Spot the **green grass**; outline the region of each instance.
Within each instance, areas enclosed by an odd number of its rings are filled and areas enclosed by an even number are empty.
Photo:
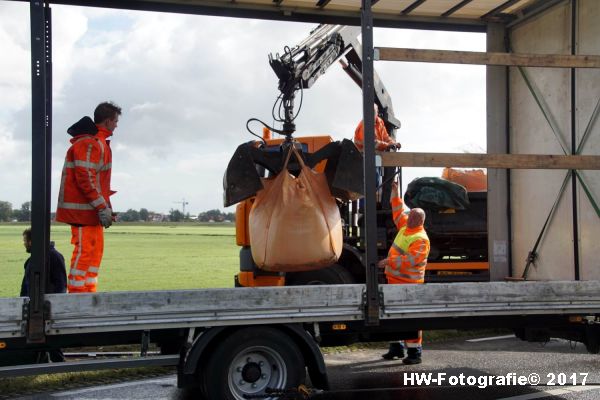
[[[233,287],[234,276],[239,270],[239,248],[235,242],[235,228],[233,224],[130,224],[118,223],[105,231],[105,251],[99,275],[98,291],[132,291],[186,289],[220,287]],[[23,274],[23,263],[29,255],[23,250],[22,233],[26,226],[22,224],[0,224],[0,268],[3,277],[0,281],[0,297],[13,297],[18,295]],[[65,257],[68,271],[72,250],[70,239],[70,226],[58,224],[51,227],[51,239],[56,243],[56,247]]]

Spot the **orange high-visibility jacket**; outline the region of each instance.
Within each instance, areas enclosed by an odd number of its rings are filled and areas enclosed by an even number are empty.
[[[415,228],[407,228],[408,211],[404,209],[403,203],[401,198],[394,194],[391,201],[394,220],[399,231],[388,253],[387,262],[385,272],[389,283],[424,283],[425,270],[430,247],[430,243],[427,235],[422,225]]]
[[[100,225],[98,211],[106,207],[111,207],[109,196],[114,193],[110,189],[112,154],[107,139],[113,133],[103,127],[97,127],[89,117],[85,117],[68,129],[68,133],[73,136],[72,144],[67,153],[63,169],[56,216],[57,221],[75,225]]]
[[[375,149],[381,151],[385,150],[390,144],[394,144],[394,140],[390,137],[388,133],[383,120],[378,116],[376,116],[375,121]],[[357,147],[360,151],[363,151],[364,145],[364,122],[361,120],[356,128],[354,138],[354,142]]]

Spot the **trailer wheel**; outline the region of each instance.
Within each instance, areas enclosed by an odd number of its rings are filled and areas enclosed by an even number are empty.
[[[354,278],[347,268],[337,264],[331,265],[333,266],[318,270],[286,273],[286,285],[289,286],[317,285],[336,284],[352,284],[356,283]]]
[[[279,330],[269,327],[250,327],[234,332],[219,344],[203,368],[203,388],[208,399],[238,400],[245,400],[247,396],[264,394],[267,388],[272,389],[283,389],[297,387],[305,381],[305,364],[303,356],[294,341]]]

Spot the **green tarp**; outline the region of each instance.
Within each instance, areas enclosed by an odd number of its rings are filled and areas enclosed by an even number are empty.
[[[437,210],[450,208],[460,210],[464,210],[470,207],[467,192],[463,186],[441,178],[433,177],[415,178],[408,186],[404,198],[405,204],[411,208],[420,208],[432,210]]]

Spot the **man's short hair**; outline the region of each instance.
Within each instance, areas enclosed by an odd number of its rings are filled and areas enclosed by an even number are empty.
[[[94,112],[94,123],[98,124],[103,122],[108,119],[115,119],[119,115],[121,115],[121,108],[115,104],[111,102],[101,102],[96,108]]]
[[[24,230],[22,235],[24,236],[26,240],[31,241],[32,236],[31,235],[31,228],[28,228]]]

